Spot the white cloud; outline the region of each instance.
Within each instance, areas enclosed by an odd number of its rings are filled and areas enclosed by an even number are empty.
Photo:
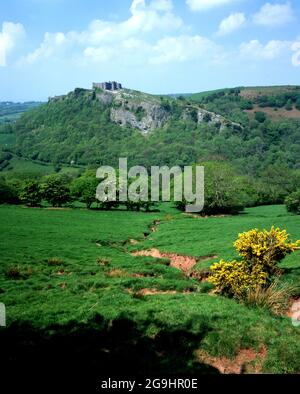
[[[27,55],[24,60],[30,64],[35,63],[38,59],[43,58],[49,58],[53,56],[60,51],[58,49],[63,49],[67,43],[67,39],[64,33],[59,32],[57,33],[45,33],[44,39],[39,48],[38,48],[33,52]]]
[[[153,0],[151,4],[152,9],[154,9],[162,11],[170,11],[173,9],[173,5],[171,0]]]
[[[222,20],[219,26],[218,34],[221,35],[225,35],[237,30],[245,25],[246,21],[246,18],[244,13],[233,13],[226,18]]]
[[[192,11],[201,11],[205,10],[224,5],[229,4],[235,1],[236,0],[186,0],[186,3]]]
[[[7,57],[10,52],[15,48],[18,43],[25,35],[25,31],[23,25],[19,23],[7,22],[3,22],[2,27],[2,32],[0,32],[0,67],[5,67],[7,64]]]
[[[116,22],[100,20],[93,20],[89,25],[87,29],[83,31],[72,31],[65,33],[46,33],[43,41],[37,49],[23,58],[23,62],[34,63],[40,59],[52,57],[58,54],[63,50],[68,50],[73,48],[73,54],[77,52],[78,57],[80,52],[86,57],[95,60],[104,61],[104,59],[109,60],[113,55],[121,50],[125,52],[127,47],[123,43],[133,39],[144,40],[147,47],[147,40],[152,40],[161,35],[173,31],[178,31],[183,25],[181,18],[177,17],[172,11],[173,5],[171,0],[154,0],[146,4],[145,0],[133,0],[130,8],[131,16],[126,20],[118,23]]]
[[[296,41],[298,42],[294,42],[291,47],[292,51],[294,51],[295,52],[292,57],[292,62],[293,66],[298,67],[300,66],[300,41]]]
[[[136,67],[144,66],[149,67],[156,65],[172,63],[179,63],[199,60],[206,65],[232,64],[237,58],[240,62],[243,58],[267,60],[274,59],[284,54],[290,56],[294,49],[293,64],[300,65],[300,44],[286,41],[273,40],[263,45],[258,39],[242,43],[237,49],[227,52],[210,39],[196,34],[190,34],[180,18],[173,13],[173,5],[171,0],[154,0],[146,2],[145,0],[133,0],[130,9],[130,16],[125,20],[119,22],[104,20],[93,20],[84,31],[74,31],[50,33],[45,33],[44,38],[39,47],[19,61],[19,65],[32,65],[43,60],[60,61],[69,67],[73,65],[81,67],[86,67],[92,64],[110,68],[114,65]],[[0,35],[0,65],[6,65],[6,55],[13,46],[16,38],[23,29],[22,25],[4,25],[3,31]],[[229,34],[246,24],[246,16],[242,13],[234,13],[225,18],[220,24],[218,34]],[[214,5],[221,4],[220,0],[210,0]],[[198,2],[204,4],[209,2],[204,1]],[[11,42],[7,37],[12,37]]]
[[[276,58],[280,56],[286,52],[290,49],[290,41],[271,40],[267,44],[263,45],[260,41],[256,40],[252,40],[248,42],[240,44],[240,54],[249,58],[261,59],[266,60],[271,60]]]
[[[150,59],[150,63],[154,64],[158,64],[174,62],[182,62],[194,59],[211,57],[212,58],[216,55],[219,49],[212,41],[204,37],[198,35],[192,36],[183,35],[176,37],[166,37],[158,41],[153,48],[153,54]]]
[[[278,26],[286,24],[292,21],[294,17],[290,2],[279,4],[280,3],[274,4],[267,3],[261,7],[260,11],[253,16],[253,20],[255,24],[266,26]]]

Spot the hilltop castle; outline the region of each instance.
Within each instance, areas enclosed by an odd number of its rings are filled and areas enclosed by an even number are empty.
[[[113,91],[122,89],[122,84],[114,81],[108,81],[110,82],[94,83],[93,84],[93,89],[99,88],[105,90]]]

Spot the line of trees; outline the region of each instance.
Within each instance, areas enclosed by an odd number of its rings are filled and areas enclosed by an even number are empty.
[[[203,213],[209,215],[227,213],[238,213],[246,207],[261,205],[280,204],[286,203],[288,211],[295,213],[300,213],[300,170],[292,170],[287,167],[270,165],[264,170],[259,178],[239,174],[235,168],[229,163],[224,161],[211,161],[202,163],[205,168],[205,204]],[[32,207],[41,206],[44,201],[54,207],[60,207],[77,201],[86,205],[87,210],[93,208],[110,209],[122,206],[128,210],[141,211],[139,210],[149,211],[155,207],[156,203],[150,201],[151,187],[150,178],[148,184],[148,191],[149,201],[136,201],[118,202],[118,195],[122,186],[118,185],[116,191],[117,201],[107,201],[101,202],[96,199],[96,191],[99,181],[95,176],[95,170],[87,170],[77,177],[62,173],[37,178],[26,176],[22,179],[15,178],[11,175],[6,178],[0,178],[0,203],[16,204],[20,203]],[[194,202],[184,200],[180,202],[173,201],[179,210],[184,210],[186,204]],[[172,195],[172,183],[171,185],[171,197]]]
[[[101,202],[96,199],[96,191],[99,181],[95,176],[95,171],[88,170],[77,178],[73,178],[68,175],[62,174],[52,174],[39,179],[33,178],[22,179],[24,180],[10,178],[6,179],[0,179],[0,204],[24,204],[30,207],[37,207],[42,206],[43,201],[54,207],[60,207],[77,201],[85,204],[87,209],[91,209],[93,205],[100,209],[110,209],[119,207],[121,205],[125,206],[127,210],[136,211],[144,210],[148,212],[156,206],[155,202],[147,201],[129,201],[120,203],[118,201],[107,201]]]

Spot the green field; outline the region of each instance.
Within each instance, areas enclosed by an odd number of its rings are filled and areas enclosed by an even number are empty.
[[[8,165],[0,172],[3,176],[10,176],[11,178],[15,177],[17,178],[20,176],[22,179],[28,177],[38,177],[46,175],[53,174],[54,172],[54,165],[49,163],[44,163],[20,157],[14,156],[9,161]],[[64,165],[66,166],[61,166],[60,173],[68,174],[78,176],[78,167],[73,167]]]
[[[207,365],[201,364],[197,358],[197,351],[201,348],[212,356],[223,356],[234,358],[241,349],[253,349],[257,351],[263,346],[267,351],[261,368],[263,372],[280,373],[300,372],[300,332],[287,317],[277,317],[267,310],[246,307],[234,300],[208,294],[209,286],[187,277],[180,271],[168,265],[168,260],[149,257],[133,257],[130,252],[134,250],[156,248],[163,251],[199,257],[212,255],[227,259],[236,257],[232,244],[239,232],[256,227],[267,228],[273,225],[287,229],[293,240],[300,237],[300,217],[287,214],[284,206],[272,206],[252,208],[237,216],[202,218],[194,218],[178,212],[168,205],[164,205],[160,212],[142,213],[119,211],[88,211],[84,209],[32,209],[19,206],[0,206],[1,238],[0,242],[1,258],[0,301],[5,303],[7,310],[7,323],[12,332],[18,332],[20,348],[28,351],[21,339],[20,329],[31,334],[46,335],[54,347],[59,344],[58,333],[83,332],[90,338],[85,344],[93,347],[93,357],[101,360],[109,354],[108,366],[118,356],[123,361],[129,345],[137,352],[136,360],[145,371],[149,368],[177,372],[212,372]],[[282,265],[286,270],[285,279],[298,283],[300,274],[300,251],[284,260]],[[144,289],[156,290],[159,294],[143,295],[138,292]],[[206,268],[212,261],[198,262],[197,269]],[[150,230],[155,220],[160,220],[155,233]],[[126,335],[119,327],[126,321]],[[16,341],[16,335],[5,340]],[[105,346],[100,344],[105,336]],[[114,333],[111,327],[118,327]],[[1,330],[2,335],[10,335]]]

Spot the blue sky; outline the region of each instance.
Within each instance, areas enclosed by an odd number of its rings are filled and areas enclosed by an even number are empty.
[[[22,101],[27,100],[45,100],[50,96],[65,93],[77,87],[90,87],[93,81],[117,80],[127,87],[156,94],[200,91],[233,86],[300,84],[300,2],[295,0],[114,0],[11,0],[0,3],[0,100]]]

